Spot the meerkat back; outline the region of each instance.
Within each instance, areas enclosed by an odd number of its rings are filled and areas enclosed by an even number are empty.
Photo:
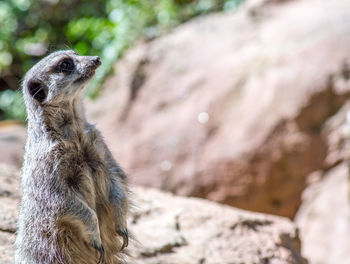
[[[113,158],[98,130],[86,121],[82,101],[82,95],[84,88],[94,75],[95,71],[100,64],[99,58],[95,56],[80,56],[72,50],[54,52],[36,64],[25,76],[22,89],[28,116],[28,133],[22,172],[22,198],[20,207],[16,245],[15,263],[27,264],[74,263],[84,264],[97,263],[116,264],[123,263],[123,252],[128,243],[128,235],[126,221],[128,207],[126,175]]]

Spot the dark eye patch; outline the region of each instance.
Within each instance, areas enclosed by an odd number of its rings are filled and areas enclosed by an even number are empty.
[[[73,60],[70,58],[66,58],[62,60],[56,65],[55,70],[56,72],[69,73],[73,72],[75,68],[75,66]]]
[[[30,95],[36,100],[41,103],[46,99],[47,95],[45,87],[41,82],[35,81],[30,81],[28,84],[28,90]]]

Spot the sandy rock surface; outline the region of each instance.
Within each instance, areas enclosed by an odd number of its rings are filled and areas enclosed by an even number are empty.
[[[300,244],[296,230],[291,222],[284,218],[249,212],[222,205],[196,198],[188,198],[178,197],[155,190],[156,189],[138,188],[134,189],[136,205],[141,208],[138,213],[134,214],[131,219],[131,230],[135,233],[142,246],[136,249],[137,263],[220,263],[269,263],[273,264],[282,263],[307,263],[299,254]]]
[[[179,27],[172,33],[131,50],[116,66],[117,74],[108,80],[103,96],[90,109],[90,115],[102,129],[109,145],[116,157],[129,173],[133,183],[156,187],[182,195],[189,195],[207,198],[246,209],[293,217],[301,201],[301,194],[306,185],[306,177],[310,172],[323,168],[329,143],[321,136],[321,128],[328,118],[338,110],[349,96],[349,67],[347,61],[350,57],[350,2],[346,0],[331,1],[319,0],[295,1],[259,1],[264,4],[247,5],[236,13],[216,14],[194,20]]]
[[[350,101],[347,101],[338,112],[327,121],[322,128],[322,133],[327,141],[328,147],[327,155],[324,168],[312,173],[307,177],[309,185],[303,193],[302,198],[302,203],[295,218],[295,221],[300,229],[300,234],[302,242],[302,249],[303,255],[307,257],[310,264],[346,264],[350,263],[350,191],[349,170],[350,148]]]
[[[296,222],[300,229],[300,234],[303,242],[302,253],[309,259],[311,264],[330,264],[334,263],[341,264],[350,264],[350,209],[349,200],[350,196],[349,181],[349,169],[347,164],[343,163],[331,169],[324,175],[320,175],[322,179],[311,184],[305,191],[303,195],[303,203],[296,217]],[[313,178],[318,177],[314,173]]]
[[[26,128],[24,125],[14,121],[1,121],[0,124],[0,163],[9,164],[7,165],[13,166],[18,168],[21,167],[23,159],[23,154],[26,136]]]
[[[302,253],[309,259],[311,264],[345,264],[350,263],[350,191],[349,170],[350,148],[350,101],[347,101],[339,111],[327,121],[323,129],[323,134],[326,135],[329,147],[326,163],[328,165],[325,169],[314,172],[308,176],[310,184],[303,193],[302,198],[302,204],[296,216],[295,220],[300,229],[300,233],[302,241]]]
[[[295,226],[287,219],[249,212],[199,199],[178,197],[155,190],[138,187],[132,188],[135,208],[129,219],[129,228],[136,239],[130,243],[130,252],[133,257],[129,259],[130,263],[177,263],[182,264],[191,263],[236,263],[255,264],[261,263],[282,264],[293,263],[297,264],[306,263],[300,255],[300,244]],[[15,239],[17,212],[17,205],[19,201],[19,179],[18,172],[7,167],[0,165],[0,205],[0,264],[7,264],[13,263],[14,250],[12,245]]]
[[[14,250],[12,246],[15,240],[16,223],[18,214],[17,213],[17,207],[19,202],[20,196],[20,191],[19,172],[15,169],[8,166],[9,165],[0,164],[0,264],[8,264],[13,263]]]

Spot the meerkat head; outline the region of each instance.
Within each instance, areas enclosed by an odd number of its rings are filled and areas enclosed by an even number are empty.
[[[35,105],[43,107],[46,105],[53,105],[58,106],[64,102],[69,102],[81,92],[88,82],[94,75],[95,71],[101,63],[98,56],[80,56],[74,51],[68,50],[55,52],[42,59],[28,71],[24,79],[23,86],[23,92],[26,104]]]

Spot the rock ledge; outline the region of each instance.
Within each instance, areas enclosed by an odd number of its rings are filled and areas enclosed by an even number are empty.
[[[132,187],[132,192],[134,207],[129,220],[129,228],[136,238],[130,244],[130,263],[177,263],[182,264],[191,263],[257,263],[282,264],[286,263],[301,264],[308,263],[300,256],[300,243],[297,230],[291,221],[284,218],[249,212],[197,198],[189,198],[179,197],[156,190],[142,187]],[[17,207],[19,200],[19,174],[17,170],[11,169],[0,164],[0,231],[0,263],[5,264],[13,263],[15,234],[17,217]]]

